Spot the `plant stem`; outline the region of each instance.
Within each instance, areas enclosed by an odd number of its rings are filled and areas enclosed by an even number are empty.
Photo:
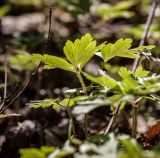
[[[137,120],[138,108],[139,107],[135,106],[133,108],[133,116],[132,129],[132,137],[135,138],[137,133]]]
[[[17,100],[27,87],[28,87],[32,80],[35,76],[37,74],[38,70],[42,63],[43,62],[40,62],[33,72],[30,74],[30,76],[27,81],[24,85],[19,91],[13,99],[11,100],[5,105],[5,102],[3,101],[0,106],[0,114],[1,114],[11,105],[12,105],[13,102]],[[47,51],[47,46],[51,36],[51,22],[52,8],[50,8],[49,15],[49,26],[48,37],[47,39],[44,47],[43,54]]]
[[[78,79],[80,83],[84,94],[87,95],[87,89],[83,79],[81,75],[80,71],[76,71],[78,72],[76,74]],[[87,132],[88,125],[88,121],[87,117],[88,119],[88,114],[85,114],[84,119],[84,125],[85,137],[87,137]]]
[[[113,115],[109,122],[109,123],[106,130],[104,134],[107,135],[115,122],[117,116],[122,102],[122,101],[121,99],[118,103],[118,104],[115,109],[113,113]]]
[[[69,116],[69,120],[68,133],[68,139],[70,144],[71,142],[72,131],[73,129],[73,134],[75,138],[75,131],[73,122],[71,114],[69,108],[67,108],[67,111]]]
[[[7,96],[7,86],[8,82],[7,84],[8,80],[8,71],[7,73],[8,65],[8,50],[6,50],[6,54],[4,56],[4,93],[3,100],[0,106],[0,111],[3,107],[4,105],[5,107]],[[7,46],[6,49],[8,48]]]
[[[139,97],[139,98],[135,100],[135,101],[131,103],[133,107],[132,113],[133,113],[132,129],[132,137],[135,138],[137,133],[137,119],[138,113],[139,103],[143,98],[144,97]]]
[[[69,106],[67,107],[67,111],[69,118],[69,123],[68,136],[69,141],[71,138],[71,134],[73,129],[73,133],[74,137],[76,137],[74,124],[73,121],[72,115],[70,111]]]
[[[80,83],[84,94],[87,95],[87,89],[83,79],[80,72],[78,71],[76,74],[78,79]]]

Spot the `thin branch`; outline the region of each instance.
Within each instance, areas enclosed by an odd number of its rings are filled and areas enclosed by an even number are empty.
[[[0,114],[4,112],[16,99],[17,101],[17,97],[18,99],[20,95],[21,95],[31,82],[31,81],[38,71],[39,67],[40,67],[42,63],[41,61],[35,69],[33,73],[32,72],[29,78],[25,84],[15,97],[0,111]],[[47,51],[47,46],[51,36],[51,20],[52,12],[52,8],[50,8],[49,15],[49,26],[48,37],[46,41],[46,45],[45,43],[43,54]]]
[[[7,96],[6,98],[6,102],[9,102],[11,97],[17,92],[20,86],[20,83],[22,82],[18,81],[15,86]]]
[[[113,113],[113,115],[109,122],[109,123],[106,130],[104,134],[107,135],[111,129],[113,125],[114,124],[119,111],[122,101],[123,100],[120,100],[117,105]]]
[[[144,44],[145,42],[148,37],[149,30],[153,21],[153,20],[155,16],[155,12],[158,5],[158,0],[153,0],[152,3],[151,10],[149,14],[146,22],[144,31],[140,41],[139,46],[145,45]],[[136,58],[133,65],[132,72],[134,73],[139,63],[140,59],[141,58]]]
[[[42,54],[46,53],[48,44],[50,39],[51,39],[51,30],[52,16],[52,6],[49,11],[49,22],[48,35],[47,39],[45,43],[44,49]]]
[[[8,56],[9,55],[5,54],[4,65],[5,70],[4,81],[4,100],[6,98],[7,94],[7,87],[8,75],[7,71],[8,67],[8,58],[7,60]]]
[[[0,106],[0,109],[2,109],[6,102],[7,92],[7,86],[8,82],[7,84],[8,80],[8,75],[7,71],[8,67],[8,53],[6,50],[6,54],[4,56],[4,89],[3,100]]]

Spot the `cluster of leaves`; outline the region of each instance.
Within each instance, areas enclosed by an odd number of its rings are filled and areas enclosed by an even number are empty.
[[[159,77],[155,74],[149,75],[151,74],[149,71],[143,70],[142,66],[139,66],[134,73],[130,70],[125,67],[121,67],[117,68],[117,72],[114,77],[110,76],[105,70],[99,69],[99,76],[93,76],[82,70],[87,62],[95,55],[101,57],[104,65],[111,59],[115,57],[122,57],[134,59],[140,57],[140,52],[146,49],[151,49],[155,47],[151,45],[147,46],[142,46],[135,48],[131,48],[132,44],[132,39],[129,38],[125,39],[120,39],[113,43],[103,43],[97,46],[96,42],[90,34],[86,34],[80,38],[82,39],[77,39],[73,42],[69,40],[66,43],[63,49],[66,58],[54,56],[46,54],[41,55],[39,54],[33,54],[33,58],[40,60],[44,63],[44,69],[53,69],[57,68],[72,72],[76,74],[81,84],[84,95],[80,89],[75,89],[66,91],[66,96],[72,96],[70,99],[66,98],[62,100],[58,98],[54,99],[53,98],[49,98],[39,101],[33,101],[28,104],[34,108],[46,108],[50,107],[54,108],[58,108],[61,106],[68,110],[68,106],[77,105],[73,107],[72,114],[78,115],[79,114],[87,114],[94,109],[101,106],[111,106],[112,110],[121,99],[121,108],[123,108],[127,102],[133,102],[137,96],[144,97],[154,100],[158,97],[154,94],[160,90],[160,84]],[[97,145],[88,141],[83,143],[78,141],[79,150],[78,153],[76,149],[71,143],[75,138],[68,140],[62,149],[57,148],[56,150],[48,155],[48,158],[53,158],[64,157],[72,154],[74,158],[82,157],[89,158],[87,157],[100,158],[106,157],[107,154],[110,157],[121,158],[134,157],[133,153],[137,153],[137,158],[150,158],[151,152],[147,153],[145,152],[130,139],[122,139],[124,140],[117,139],[112,135],[110,135],[110,139],[108,141],[104,141],[104,139],[97,141],[99,143],[103,141],[103,143],[97,147]],[[26,149],[26,153],[24,148],[21,151],[22,158],[27,158],[31,157],[29,149]],[[81,75],[82,75],[93,84],[85,88],[85,84]],[[37,151],[42,152],[42,149],[35,149]],[[157,157],[155,152],[153,157]],[[31,154],[34,150],[33,148]],[[43,158],[42,156],[39,158]]]
[[[98,142],[100,138],[102,140],[103,140],[98,146],[94,143],[89,141],[81,142],[80,140],[74,139],[73,139],[71,144],[68,143],[68,140],[65,144],[62,149],[58,148],[53,148],[49,147],[49,150],[45,147],[45,151],[42,146],[40,149],[35,148],[29,149],[22,149],[20,150],[21,156],[21,158],[32,158],[33,156],[37,158],[61,158],[69,156],[71,156],[75,158],[104,158],[108,157],[117,158],[135,158],[135,154],[137,158],[158,158],[160,153],[156,149],[154,152],[150,151],[146,151],[142,149],[140,145],[133,139],[132,139],[125,135],[119,135],[116,138],[112,132],[109,136],[105,137],[99,136],[93,136],[95,137],[91,139]],[[79,150],[77,150],[77,145],[78,147]]]
[[[19,71],[29,71],[33,70],[38,63],[38,60],[37,62],[33,62],[32,54],[31,56],[28,52],[20,50],[16,50],[16,54],[11,56],[10,56],[9,60],[10,66],[11,68]]]
[[[39,59],[45,63],[44,69],[53,69],[58,68],[75,73],[78,75],[81,74],[93,83],[99,86],[95,89],[99,89],[100,99],[99,101],[93,100],[99,96],[93,97],[94,89],[88,97],[89,102],[88,104],[92,105],[96,105],[89,108],[89,106],[83,106],[82,110],[78,110],[78,113],[88,113],[93,109],[100,106],[107,105],[106,102],[116,104],[120,98],[124,98],[123,105],[126,101],[128,99],[127,95],[131,97],[128,97],[133,99],[136,95],[143,95],[145,96],[151,93],[155,93],[155,92],[159,91],[159,82],[156,76],[148,77],[149,72],[142,69],[141,65],[136,69],[135,73],[133,73],[125,67],[121,67],[118,71],[117,75],[120,79],[118,80],[110,76],[103,70],[99,70],[99,76],[93,76],[83,71],[82,70],[88,61],[95,55],[99,56],[103,59],[104,63],[109,62],[107,61],[116,56],[120,57],[133,58],[139,58],[139,52],[145,49],[151,49],[155,47],[151,45],[149,46],[142,46],[135,48],[131,49],[132,39],[126,38],[128,39],[121,39],[117,40],[114,44],[112,43],[102,44],[96,47],[96,42],[90,34],[85,34],[81,39],[77,39],[73,42],[69,40],[66,43],[64,47],[64,52],[67,60],[61,57],[52,56],[47,54],[42,55],[38,54],[33,54],[33,57]],[[34,105],[33,107],[44,107],[49,105],[53,105],[53,100],[48,99]],[[107,97],[107,94],[110,92],[116,93],[111,97]],[[85,97],[85,102],[79,101],[78,104],[83,105],[88,101]],[[54,102],[54,107],[60,107],[56,104]],[[73,103],[71,98],[70,105]],[[153,84],[154,81],[154,86]],[[103,93],[103,98],[102,96]]]

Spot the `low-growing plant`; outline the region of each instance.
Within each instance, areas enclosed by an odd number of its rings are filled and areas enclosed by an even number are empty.
[[[131,48],[132,44],[132,39],[129,38],[125,39],[120,39],[113,43],[103,43],[96,47],[96,42],[90,34],[86,34],[80,38],[82,39],[77,39],[73,42],[68,40],[63,48],[66,58],[54,56],[46,54],[41,55],[39,54],[33,54],[33,58],[40,59],[44,64],[44,69],[53,69],[58,68],[75,73],[81,85],[84,95],[80,94],[74,98],[72,98],[73,92],[70,99],[66,99],[64,100],[60,102],[56,99],[46,99],[37,103],[31,103],[30,105],[33,107],[48,107],[53,105],[53,109],[59,107],[59,105],[67,107],[66,109],[68,110],[68,106],[79,104],[73,108],[73,114],[78,114],[82,113],[85,114],[85,133],[87,137],[87,114],[92,110],[100,106],[112,105],[111,106],[112,111],[116,106],[124,107],[126,103],[130,103],[134,106],[137,97],[141,99],[160,90],[159,86],[157,86],[159,83],[157,76],[148,76],[149,71],[143,70],[141,65],[138,67],[134,73],[130,70],[125,67],[120,67],[117,76],[122,79],[117,79],[110,76],[104,71],[101,69],[99,69],[99,76],[93,76],[84,71],[83,72],[83,68],[90,59],[95,55],[100,56],[103,60],[103,65],[105,65],[108,61],[114,57],[137,58],[139,58],[141,54],[139,53],[147,49],[149,50],[155,47],[151,45],[147,46],[142,46],[134,48]],[[92,83],[87,88],[83,79],[82,74]],[[136,132],[135,130],[136,126],[133,125],[133,136]],[[92,89],[93,85],[96,85],[96,90],[89,90],[90,88]],[[107,95],[111,92],[114,94],[111,96]],[[65,101],[66,103],[64,106],[63,102]],[[82,100],[84,96],[85,100]],[[68,111],[70,116],[70,112]]]

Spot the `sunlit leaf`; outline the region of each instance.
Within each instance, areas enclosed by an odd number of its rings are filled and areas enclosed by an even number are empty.
[[[111,43],[106,44],[102,49],[101,51],[102,55],[104,61],[106,62],[112,58],[116,56],[123,57],[133,58],[137,58],[140,56],[137,54],[138,52],[134,50],[127,50],[130,49],[132,43],[132,39],[128,38],[126,39],[122,39],[122,38],[118,40],[113,44]]]
[[[64,52],[67,58],[74,66],[80,68],[78,69],[82,69],[85,64],[93,57],[94,53],[100,50],[104,45],[105,44],[101,44],[101,45],[97,47],[96,45],[96,41],[92,39],[94,38],[88,33],[86,34],[85,35],[80,38],[82,39],[77,39],[73,42],[69,40],[66,43],[64,47]]]
[[[99,107],[106,106],[110,105],[111,102],[108,100],[96,99],[94,100],[90,100],[78,102],[78,106],[75,106],[73,110],[73,114],[78,114],[76,115],[81,114],[86,114]]]
[[[149,73],[149,71],[146,71],[142,69],[142,66],[139,66],[136,70],[134,74],[136,78],[137,77],[142,77],[140,78],[146,77]]]
[[[36,58],[40,59],[41,60],[45,63],[44,69],[53,69],[58,68],[63,69],[65,70],[74,72],[75,71],[74,66],[66,61],[65,59],[58,57],[46,54],[42,55],[38,54],[33,54],[33,57]]]
[[[100,76],[90,76],[92,75],[85,73],[87,72],[82,72],[82,73],[86,78],[94,83],[98,84],[102,86],[105,86],[111,88],[115,88],[113,87],[117,86],[117,82],[112,78],[106,74],[101,71],[102,72],[98,75]]]
[[[49,98],[42,100],[32,101],[29,103],[28,104],[30,107],[35,108],[47,108],[53,106],[55,106],[53,105],[57,103],[56,102],[60,99],[54,99]]]
[[[118,72],[119,75],[124,79],[130,77],[130,75],[133,73],[125,67],[121,67],[119,71]]]

